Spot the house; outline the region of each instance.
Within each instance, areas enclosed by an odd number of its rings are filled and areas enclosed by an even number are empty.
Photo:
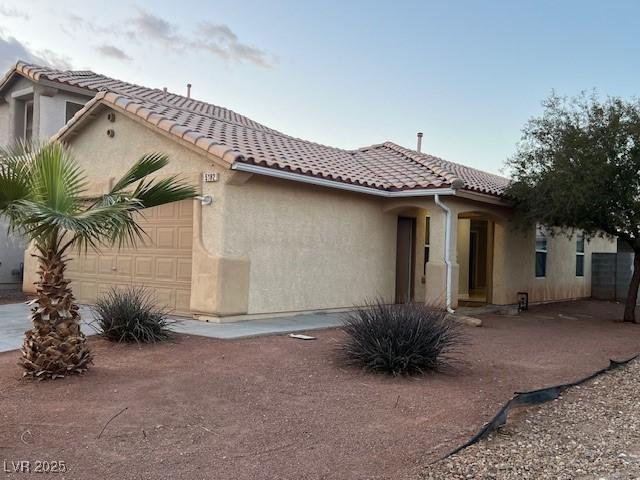
[[[14,75],[13,70],[0,81],[0,146],[9,145],[18,140],[46,139],[53,135],[83,107],[85,103],[96,95],[94,90],[84,88],[80,85],[69,85],[44,79],[37,81],[22,75]],[[25,245],[24,240],[14,235],[7,234],[7,225],[5,220],[0,219],[0,289],[17,287],[21,285]],[[73,72],[77,76],[83,72]]]
[[[348,151],[291,137],[227,109],[162,90],[133,85],[89,72],[64,72],[19,62],[7,75],[3,84],[25,80],[61,91],[78,88],[91,89],[96,95],[53,136],[72,147],[79,162],[91,177],[91,193],[102,193],[143,153],[159,151],[169,154],[172,160],[165,173],[178,173],[198,186],[202,194],[198,199],[152,209],[142,220],[150,240],[134,249],[109,249],[75,258],[68,271],[79,301],[90,302],[112,285],[142,284],[152,289],[159,301],[180,313],[215,322],[269,314],[344,309],[379,295],[388,301],[424,302],[454,309],[462,302],[513,304],[518,301],[518,292],[527,292],[532,303],[590,296],[591,253],[616,251],[615,241],[597,238],[587,242],[580,236],[549,235],[542,228],[524,232],[513,229],[510,208],[502,195],[508,179],[387,142]],[[36,268],[27,254],[24,289],[31,290]]]

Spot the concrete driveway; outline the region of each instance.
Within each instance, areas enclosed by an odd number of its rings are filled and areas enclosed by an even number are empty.
[[[314,330],[339,326],[343,323],[343,313],[311,313],[284,317],[275,317],[256,320],[218,324],[183,318],[176,318],[180,321],[173,326],[173,330],[180,333],[223,339],[229,339],[276,334],[282,334],[299,331]],[[25,331],[31,327],[29,312],[30,307],[23,303],[0,305],[0,353],[21,348]],[[93,318],[90,308],[82,305],[81,312],[83,322],[81,329],[87,335],[92,335],[96,332],[89,324]]]

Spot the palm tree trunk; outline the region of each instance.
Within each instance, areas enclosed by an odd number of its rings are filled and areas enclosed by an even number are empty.
[[[636,323],[635,313],[638,294],[638,290],[640,286],[640,250],[636,249],[634,251],[634,268],[626,299],[624,314],[624,321]]]
[[[66,266],[64,258],[59,254],[51,252],[38,256],[40,280],[37,284],[37,298],[31,311],[32,329],[26,332],[20,364],[24,369],[26,375],[44,378],[53,378],[86,371],[93,358],[80,327],[80,318],[79,309],[64,274]]]

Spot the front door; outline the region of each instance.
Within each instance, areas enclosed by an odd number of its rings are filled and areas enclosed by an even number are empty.
[[[414,263],[415,247],[414,243],[415,235],[415,219],[406,217],[398,217],[397,230],[396,270],[396,303],[407,303],[413,301],[413,295]]]

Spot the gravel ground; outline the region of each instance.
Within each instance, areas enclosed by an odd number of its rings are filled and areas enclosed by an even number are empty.
[[[417,477],[424,479],[598,479],[614,480],[640,478],[640,370],[640,362],[636,361],[627,366],[601,376],[586,384],[568,390],[558,400],[522,411],[509,419],[508,424],[485,440],[421,472]]]

